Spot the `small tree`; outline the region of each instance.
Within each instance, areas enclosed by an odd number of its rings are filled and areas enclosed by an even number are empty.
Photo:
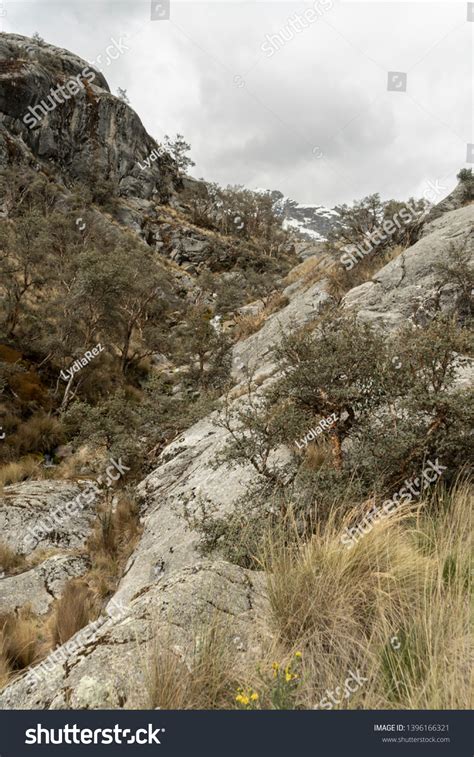
[[[462,168],[457,175],[457,178],[460,182],[465,183],[473,181],[474,179],[472,171],[472,168],[466,169],[468,168]]]
[[[464,195],[464,199],[466,202],[474,200],[474,176],[471,168],[462,168],[458,174],[457,177],[463,190]]]
[[[195,165],[194,161],[186,154],[191,150],[191,145],[185,141],[184,136],[178,133],[174,138],[172,138],[165,134],[164,141],[165,149],[171,156],[177,165],[179,173],[185,173],[188,168]]]
[[[305,330],[287,337],[276,351],[284,376],[275,389],[279,396],[285,396],[307,414],[308,421],[336,413],[338,420],[331,434],[335,467],[342,469],[342,444],[356,422],[376,409],[390,395],[385,379],[388,361],[386,340],[368,325],[357,322],[354,317],[328,311],[321,319],[316,332]]]
[[[339,215],[338,223],[333,226],[328,235],[328,240],[330,247],[340,250],[348,246],[361,246],[367,254],[378,253],[399,244],[405,247],[415,242],[417,229],[426,207],[426,202],[422,200],[415,201],[412,197],[406,203],[394,200],[382,201],[378,193],[364,198],[350,206],[346,204],[340,205],[335,208]]]
[[[127,94],[127,90],[120,87],[118,87],[117,92],[117,97],[121,100],[127,104],[131,104]]]
[[[40,36],[38,32],[34,32],[34,33],[32,36],[32,40],[37,43],[37,44],[42,46],[45,45],[45,40]]]

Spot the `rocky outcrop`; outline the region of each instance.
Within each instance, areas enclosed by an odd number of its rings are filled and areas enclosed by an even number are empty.
[[[333,300],[325,289],[325,281],[319,281],[308,288],[304,287],[303,282],[298,281],[283,290],[283,295],[290,299],[289,304],[277,312],[269,316],[259,330],[244,340],[238,342],[234,345],[233,352],[232,372],[235,380],[243,380],[248,374],[269,375],[273,369],[272,351],[279,342],[284,334],[299,327],[312,320],[326,307],[330,305]]]
[[[42,548],[52,548],[69,549],[83,546],[88,536],[95,509],[93,500],[89,502],[79,496],[91,485],[86,481],[76,484],[71,482],[42,480],[20,483],[5,487],[0,497],[0,533],[4,542],[15,552],[26,555]]]
[[[68,51],[15,34],[0,34],[0,167],[22,162],[61,175],[61,181],[67,178],[83,182],[92,187],[109,181],[121,195],[147,199],[154,196],[161,200],[167,199],[179,183],[175,166],[169,157],[161,153],[155,140],[148,135],[138,116],[129,105],[111,94],[104,76],[85,61]],[[127,49],[126,39],[119,38],[118,43],[124,53]],[[157,160],[145,162],[156,149],[160,153]]]
[[[55,599],[60,597],[66,583],[71,579],[84,574],[87,569],[87,561],[83,558],[76,555],[53,555],[37,566],[16,575],[0,578],[0,615],[13,612],[25,606],[29,607],[33,613],[40,615],[47,613]]]
[[[344,307],[356,309],[359,318],[388,329],[398,328],[409,318],[422,325],[426,323],[436,311],[455,312],[459,303],[460,287],[452,283],[443,283],[442,274],[437,266],[452,260],[457,250],[470,265],[474,265],[474,206],[470,204],[445,213],[428,224],[420,240],[375,274],[371,280],[351,290],[344,298]]]
[[[232,651],[232,660],[247,662],[252,659],[256,662],[261,657],[262,643],[268,631],[261,622],[268,614],[262,574],[244,570],[223,561],[214,561],[177,571],[167,580],[149,585],[123,609],[117,603],[114,611],[100,622],[81,630],[69,642],[0,693],[0,709],[85,709],[146,708],[151,705],[147,695],[147,674],[155,646],[154,639],[160,638],[160,651],[164,642],[182,664],[189,665],[195,652],[196,642],[210,625],[218,628],[223,644]]]
[[[431,222],[439,218],[444,214],[461,208],[474,200],[474,179],[466,181],[460,181],[454,190],[440,202],[432,207],[426,216],[424,225],[422,231],[423,236],[430,234],[432,229]]]

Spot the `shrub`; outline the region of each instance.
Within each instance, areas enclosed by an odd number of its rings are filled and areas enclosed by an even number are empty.
[[[329,416],[335,412],[338,420],[330,434],[333,449],[335,466],[340,470],[343,464],[342,445],[357,420],[370,414],[389,397],[389,388],[386,381],[387,349],[386,339],[367,325],[356,321],[354,317],[329,310],[318,320],[316,333],[303,328],[298,334],[286,337],[276,351],[280,369],[284,375],[274,390],[274,396],[284,397],[307,415],[308,420]]]
[[[468,168],[462,168],[457,175],[457,178],[460,182],[465,183],[473,181],[474,177],[473,178],[472,168],[466,169]]]
[[[244,497],[233,505],[232,511],[223,515],[217,515],[218,507],[209,502],[201,500],[192,514],[186,504],[184,512],[188,527],[199,534],[198,550],[202,556],[217,555],[245,569],[254,569],[258,567],[258,561],[266,533],[271,528],[276,520],[268,501],[260,491],[258,495],[248,492]]]
[[[12,446],[14,444],[19,455],[25,455],[31,453],[48,453],[64,441],[64,429],[59,419],[50,416],[42,415],[34,415],[25,422],[19,425],[11,441]]]
[[[398,245],[406,248],[416,240],[421,215],[426,209],[426,202],[422,200],[415,201],[412,197],[406,203],[393,200],[383,202],[378,194],[374,194],[355,202],[350,206],[343,204],[335,208],[339,216],[338,223],[333,226],[328,234],[329,247],[340,251],[348,245],[352,247],[366,244],[367,238],[372,234],[380,232],[378,236],[374,236],[373,250],[370,254],[376,254],[385,249]],[[393,220],[401,210],[405,210],[405,215],[410,207],[415,211],[410,213],[410,220],[406,223],[404,215],[400,216],[403,220],[404,224],[395,224]],[[395,230],[390,233],[383,234],[384,226],[388,221]]]

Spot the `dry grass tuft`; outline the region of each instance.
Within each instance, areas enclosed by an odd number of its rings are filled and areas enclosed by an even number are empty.
[[[339,301],[343,297],[346,292],[355,287],[372,279],[378,271],[401,254],[406,249],[399,245],[397,245],[382,252],[369,255],[361,260],[349,271],[340,265],[328,272],[327,276],[328,280],[328,292]]]
[[[146,695],[146,707],[156,709],[223,709],[232,706],[233,696],[236,685],[235,663],[232,658],[229,642],[229,634],[220,622],[213,620],[208,626],[199,630],[194,636],[194,647],[189,656],[189,664],[180,649],[166,643],[166,639],[158,637],[153,641],[144,665],[144,672]]]
[[[252,334],[258,331],[262,326],[266,319],[264,310],[254,315],[236,316],[236,325],[233,334],[237,342],[238,341],[245,339]]]
[[[39,649],[39,636],[37,619],[26,607],[15,613],[11,613],[0,617],[0,678],[2,672],[5,679],[10,672],[25,669],[37,660]]]
[[[34,415],[18,427],[11,441],[12,445],[14,445],[18,455],[25,455],[31,453],[44,453],[48,452],[63,441],[64,435],[62,424],[58,419],[47,415]]]
[[[252,315],[238,316],[236,319],[236,326],[233,333],[236,341],[244,339],[256,332],[261,328],[269,316],[285,307],[289,302],[289,298],[281,292],[275,292],[268,300],[265,306],[259,313]]]
[[[53,646],[62,645],[81,629],[98,616],[100,610],[95,595],[85,582],[79,579],[74,579],[65,586],[63,594],[57,604],[52,621],[52,632]]]
[[[17,553],[10,548],[5,543],[0,542],[0,576],[4,571],[7,575],[13,573],[24,566],[26,562],[24,556]]]
[[[94,529],[88,539],[87,550],[92,566],[91,570],[88,574],[89,583],[100,597],[110,596],[115,588],[127,561],[135,548],[141,532],[139,518],[139,509],[133,498],[122,496],[114,508],[109,497],[99,511]]]
[[[9,680],[10,674],[10,670],[6,656],[3,643],[3,635],[4,634],[0,633],[0,691],[6,686]]]
[[[0,468],[0,492],[2,491],[3,487],[23,481],[32,478],[42,478],[42,469],[39,461],[32,457],[26,457],[16,462],[12,462],[5,465]]]

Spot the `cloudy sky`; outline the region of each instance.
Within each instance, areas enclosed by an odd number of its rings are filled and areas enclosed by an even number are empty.
[[[193,175],[222,183],[278,189],[301,202],[333,205],[379,191],[384,198],[419,196],[435,184],[443,196],[456,184],[455,175],[467,162],[467,143],[473,143],[473,22],[467,21],[467,2],[395,2],[342,0],[214,2],[171,0],[169,19],[151,20],[150,1],[60,0],[56,2],[4,0],[0,4],[1,30],[29,35],[36,31],[48,42],[69,49],[89,61],[104,53],[113,38],[130,48],[102,69],[113,92],[122,87],[150,133],[159,140],[165,134],[183,133],[192,146]],[[406,91],[400,91],[405,77],[396,77],[393,92],[387,89],[389,71],[406,74]],[[166,0],[161,0],[155,12],[166,15]]]

